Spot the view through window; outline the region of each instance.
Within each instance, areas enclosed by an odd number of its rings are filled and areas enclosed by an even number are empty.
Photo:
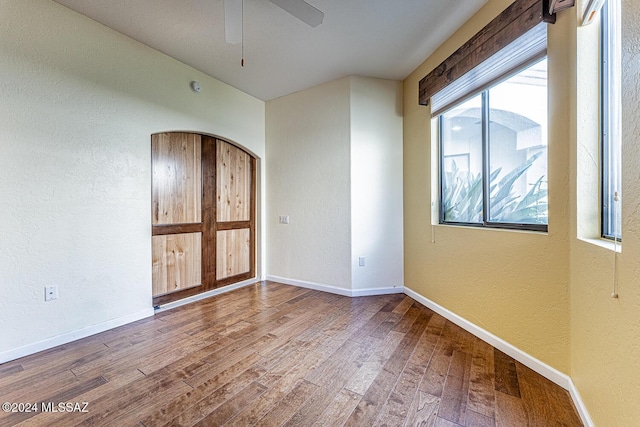
[[[441,190],[440,219],[442,223],[537,230],[546,231],[548,222],[547,139],[547,62],[545,58],[446,112],[440,116]]]

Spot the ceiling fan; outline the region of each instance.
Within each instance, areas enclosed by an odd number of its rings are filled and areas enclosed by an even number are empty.
[[[310,26],[315,27],[322,23],[324,18],[324,13],[305,1],[303,0],[269,0],[269,1]],[[243,0],[224,0],[225,36],[226,43],[235,44],[242,42],[242,28]]]

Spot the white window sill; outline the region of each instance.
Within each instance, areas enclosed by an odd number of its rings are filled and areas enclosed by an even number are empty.
[[[601,238],[578,238],[583,242],[595,245],[608,250],[618,252],[616,253],[621,253],[622,249],[622,245],[620,241],[616,244],[612,241],[607,239]]]
[[[548,231],[529,230],[523,229],[502,228],[498,227],[484,226],[471,226],[454,224],[442,223],[437,224],[432,224],[433,227],[438,227],[459,229],[470,230],[478,230],[500,232],[504,232],[535,235],[544,236],[548,236]]]

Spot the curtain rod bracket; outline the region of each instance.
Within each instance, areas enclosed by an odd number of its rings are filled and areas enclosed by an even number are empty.
[[[556,0],[543,0],[543,6],[542,4],[543,10],[543,21],[549,24],[555,24],[556,22],[556,15],[555,11],[551,13],[550,1],[555,4]]]

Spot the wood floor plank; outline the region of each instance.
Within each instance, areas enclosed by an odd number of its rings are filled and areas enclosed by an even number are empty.
[[[253,425],[275,406],[286,394],[290,392],[297,383],[303,380],[304,376],[308,373],[309,368],[318,364],[320,360],[317,352],[313,351],[314,346],[322,344],[324,338],[329,338],[321,336],[317,339],[316,343],[305,342],[301,344],[306,351],[297,352],[291,357],[283,359],[280,363],[274,366],[271,371],[263,376],[259,381],[267,387],[267,391],[258,398],[251,407],[246,408],[238,414],[230,421],[228,425],[233,426],[240,426]]]
[[[403,317],[403,315],[391,312],[389,316],[381,323],[378,326],[370,335],[375,338],[383,339],[392,329],[394,329]]]
[[[425,380],[423,380],[420,386],[420,390],[425,393],[441,398],[446,378],[453,353],[451,340],[440,338],[437,344],[425,374]]]
[[[313,340],[319,334],[332,335],[343,332],[354,322],[358,322],[364,312],[366,307],[355,306],[351,306],[344,301],[335,305],[332,310],[324,312],[322,318],[295,337],[296,341],[306,341]]]
[[[343,388],[336,396],[327,408],[318,418],[313,425],[330,427],[343,425],[352,412],[361,400],[362,396],[347,389]]]
[[[459,326],[453,323],[454,322],[447,321],[441,335],[442,337],[450,339],[454,345],[454,349],[458,351],[470,354],[473,352],[473,348],[475,341],[477,338]]]
[[[367,323],[375,312],[367,312],[362,310],[361,304],[349,304],[350,308],[356,313],[353,317],[347,313],[334,319],[337,325],[330,325],[322,331],[316,331],[313,340],[301,342],[307,350],[306,354],[296,352],[296,357],[287,358],[272,368],[270,373],[264,376],[261,382],[271,374],[278,379],[265,394],[260,397],[254,406],[244,411],[231,421],[229,425],[240,426],[253,425],[278,401],[294,386],[296,382],[315,370],[328,359],[332,357],[335,351],[343,345],[351,335],[352,331],[359,329]],[[353,320],[349,325],[344,325],[344,320],[347,316]],[[379,309],[384,304],[375,304]],[[306,335],[305,340],[311,339]],[[299,356],[304,356],[300,361]]]
[[[60,402],[69,402],[78,396],[101,385],[106,383],[105,379],[101,377],[97,377],[87,381],[77,381],[71,386],[58,390],[39,401],[48,402],[54,402],[56,405]],[[24,412],[10,413],[3,422],[7,422],[11,425],[15,425],[27,419],[38,415],[38,412]],[[41,405],[39,409],[42,409]]]
[[[258,379],[264,374],[264,370],[257,369],[249,369],[220,386],[216,383],[210,386],[209,383],[201,384],[198,388],[189,391],[171,403],[174,409],[167,411],[167,417],[162,419],[163,422],[170,416],[175,415],[174,418],[164,423],[156,419],[152,422],[145,419],[141,421],[146,425],[164,425],[168,426],[183,425],[193,425],[206,417],[217,408],[243,389]]]
[[[274,345],[279,345],[288,337],[296,333],[295,328],[300,327],[305,321],[312,325],[315,319],[322,316],[321,311],[327,307],[318,303],[313,308],[290,306],[291,310],[284,310],[269,321],[261,325],[257,325],[248,332],[243,331],[240,335],[231,334],[227,337],[236,340],[229,345],[220,349],[203,359],[204,360],[213,364],[220,360],[226,360],[231,357],[242,357],[247,354],[254,351],[258,351],[265,348],[267,342],[272,341]]]
[[[392,312],[395,313],[403,315],[413,306],[414,306],[415,302],[411,297],[405,296],[399,304],[394,308]]]
[[[191,387],[173,377],[160,378],[152,377],[145,377],[139,380],[122,387],[111,394],[104,395],[94,401],[90,402],[91,411],[88,418],[84,418],[78,425],[93,426],[108,425],[114,423],[116,419],[125,414],[133,413],[140,417],[151,401],[164,401],[185,393],[191,390]]]
[[[518,397],[498,391],[495,392],[496,403],[496,410],[495,419],[497,427],[522,426],[528,425],[527,416],[523,404],[522,399]]]
[[[363,347],[363,344],[348,340],[327,359],[320,365],[316,368],[312,369],[310,373],[304,378],[308,381],[320,385],[324,384],[336,370],[340,368],[340,366],[351,359],[355,353],[360,351]]]
[[[104,384],[80,394],[73,399],[77,402],[88,402],[87,413],[66,413],[62,412],[52,413],[43,413],[42,411],[36,416],[24,422],[20,423],[20,427],[32,427],[62,425],[75,425],[87,418],[95,411],[92,404],[100,398],[117,392],[118,389],[125,387],[145,377],[141,372],[136,369],[131,370],[117,377],[113,378]]]
[[[375,425],[385,426],[396,425],[402,425],[406,419],[421,379],[424,373],[425,369],[424,365],[408,363],[399,378],[394,388],[380,412]]]
[[[38,364],[33,358],[25,359],[27,358],[19,359],[24,370],[0,378],[0,395],[6,394],[17,389],[22,389],[26,385],[59,375],[73,366],[79,360],[83,360],[87,355],[107,350],[105,346],[98,343],[94,343],[90,345],[86,345],[82,343],[76,352],[69,352],[67,347],[61,346],[56,348],[55,351],[47,351],[43,356],[42,364]]]
[[[444,418],[438,417],[437,416],[434,425],[434,427],[464,427],[459,424],[450,421]]]
[[[371,326],[380,323],[380,319],[375,319],[375,314],[365,326],[352,334],[341,347],[316,369],[313,369],[307,379],[314,382],[320,387],[303,407],[298,410],[287,424],[292,426],[299,425],[305,425],[313,423],[321,413],[323,413],[334,397],[354,376],[363,362],[367,360],[384,341],[370,336],[368,340],[354,341],[363,330],[370,330]],[[350,351],[351,347],[355,347],[355,351]]]
[[[63,387],[72,384],[76,381],[76,377],[71,371],[67,370],[59,371],[55,370],[39,378],[38,376],[30,376],[6,386],[0,389],[0,397],[1,401],[16,402],[29,401],[43,399],[50,390]],[[36,389],[29,387],[35,382],[41,386]]]
[[[471,410],[467,409],[465,427],[495,427],[495,422],[494,418],[483,415]]]
[[[264,282],[159,313],[148,318],[11,362],[0,365],[0,398],[26,400],[68,400],[89,401],[88,413],[44,413],[15,415],[0,413],[0,426],[136,425],[142,427],[169,425],[219,425],[236,426],[265,425],[354,425],[459,426],[582,425],[567,392],[403,294],[351,298],[272,282]]]
[[[445,325],[447,321],[444,317],[434,312],[431,318],[427,327],[427,334],[429,334],[437,336],[441,336]]]
[[[261,384],[254,381],[242,390],[219,406],[207,416],[194,425],[203,427],[216,426],[220,426],[224,424],[245,407],[249,405],[267,390],[267,388]]]
[[[492,419],[495,419],[495,386],[494,382],[495,374],[494,370],[493,347],[481,340],[477,340],[474,347],[470,376],[470,380],[468,404],[469,409]]]
[[[244,411],[230,422],[230,425],[244,426],[254,424],[260,418],[280,399],[291,389],[296,382],[317,369],[323,363],[333,355],[335,351],[343,345],[356,329],[358,330],[370,321],[375,312],[368,312],[362,309],[363,303],[354,304],[348,299],[343,299],[350,304],[344,306],[339,304],[335,306],[341,311],[345,309],[352,311],[336,316],[331,323],[326,325],[322,329],[310,328],[316,331],[310,335],[303,332],[304,339],[301,343],[301,353],[295,353],[295,357],[286,358],[271,369],[270,373],[262,378],[267,378],[271,375],[278,379],[269,391],[264,394],[254,406]],[[380,308],[383,304],[379,302],[374,302],[373,306]],[[348,324],[344,322],[345,318],[352,319]],[[306,348],[307,354],[303,353]]]
[[[106,346],[98,339],[94,337],[90,337],[77,341],[77,348],[74,344],[74,352],[67,351],[71,344],[59,346],[59,350],[48,353],[43,358],[41,362],[36,359],[27,358],[21,359],[21,364],[25,371],[33,373],[42,371],[44,369],[48,370],[54,368],[66,368],[78,360],[88,356],[97,352],[102,352]]]
[[[382,312],[391,312],[396,309],[396,308],[405,298],[405,296],[401,294],[394,294],[389,297],[388,302],[379,310]]]
[[[210,364],[206,364],[198,371],[198,375],[192,375],[188,378],[184,379],[185,383],[196,389],[205,384],[211,385],[215,384],[219,386],[241,374],[253,367],[261,371],[266,372],[266,370],[257,364],[260,358],[259,354],[254,352],[242,357],[234,358],[230,358],[228,363],[221,364],[213,366]]]
[[[568,395],[567,391],[562,389],[547,379],[539,375],[527,367],[516,361],[516,366],[524,408],[530,425],[544,425],[552,420],[558,425],[567,426],[581,426],[582,424],[575,408]]]
[[[363,343],[356,343],[356,350],[343,357],[337,357],[329,363],[336,368],[329,371],[325,369],[322,377],[316,380],[316,383],[319,387],[302,407],[300,407],[285,425],[290,426],[310,425],[324,412],[335,396],[355,374],[362,363],[368,358],[375,348],[376,344],[373,340]]]
[[[404,367],[414,350],[428,323],[428,319],[420,315],[415,321],[388,361],[385,363],[384,368],[376,377],[374,381],[364,394],[362,399],[345,424],[346,425],[372,425],[377,418],[381,409],[384,404]]]
[[[108,370],[117,372],[120,369],[127,369],[131,359],[141,361],[145,358],[151,358],[155,356],[161,355],[165,352],[167,347],[179,347],[185,341],[189,339],[189,335],[178,333],[179,334],[168,333],[159,335],[155,335],[152,330],[147,339],[131,347],[127,347],[115,349],[108,351],[103,351],[102,356],[96,359],[86,360],[81,363],[75,363],[71,370],[76,376],[90,376],[101,375],[108,379],[108,375],[106,375],[105,368],[108,367]]]
[[[515,361],[504,353],[494,348],[494,360],[495,382],[495,390],[516,397],[520,397],[520,389]]]
[[[363,395],[383,368],[386,363],[393,354],[400,343],[406,334],[392,331],[386,336],[381,345],[377,347],[367,360],[361,366],[358,371],[345,387],[347,389],[357,394]]]
[[[452,359],[452,364],[446,379],[437,416],[458,424],[464,425],[466,418],[471,362],[471,356],[456,350]],[[454,360],[461,361],[455,364],[461,368],[454,368]]]
[[[7,378],[14,374],[25,371],[21,364],[17,363],[8,363],[5,365],[0,366],[0,378]]]
[[[418,393],[418,388],[423,378],[430,360],[435,350],[439,337],[429,333],[428,326],[434,313],[430,309],[425,313],[423,313],[424,320],[428,323],[414,350],[409,359],[407,364],[382,410],[377,422],[380,425],[401,425],[407,418],[412,405],[415,398]]]
[[[359,309],[356,307],[354,313],[345,314],[337,318],[336,325],[324,330],[323,333],[333,336],[336,342],[341,342],[347,339],[358,341],[359,333],[368,325],[374,325],[380,322],[376,317],[382,304],[372,304],[372,306],[365,307],[364,309]]]
[[[377,329],[379,325],[388,319],[391,314],[389,308],[389,311],[384,311],[380,310],[373,315],[366,324],[361,327],[358,331],[353,332],[351,340],[355,341],[362,342],[370,338],[371,334]]]
[[[425,373],[429,364],[433,357],[439,338],[429,334],[425,330],[425,332],[420,339],[417,346],[415,350],[411,356],[408,362],[411,363],[421,365],[424,367]]]
[[[279,426],[287,422],[302,405],[306,403],[309,398],[316,392],[319,387],[315,384],[309,382],[305,380],[300,380],[290,392],[286,395],[262,418],[258,422],[259,425],[272,426]]]
[[[408,411],[407,418],[405,424],[408,427],[420,426],[421,427],[432,427],[435,423],[437,418],[437,414],[440,402],[440,398],[423,392],[418,390]]]
[[[419,307],[417,303],[413,303],[415,304],[407,310],[401,320],[396,325],[393,329],[395,331],[404,333],[408,332],[411,326],[415,321],[417,317],[421,315],[424,316],[427,321],[429,321],[431,316],[434,313],[430,310],[424,310]]]
[[[296,287],[297,286],[284,285],[279,293],[275,293],[270,292],[263,294],[263,301],[267,307],[274,307],[295,299],[303,295],[316,295],[317,291],[315,291],[308,289]]]
[[[470,370],[472,363],[472,355],[469,353],[462,352],[454,349],[453,354],[447,375],[456,377],[461,378],[465,376]]]

